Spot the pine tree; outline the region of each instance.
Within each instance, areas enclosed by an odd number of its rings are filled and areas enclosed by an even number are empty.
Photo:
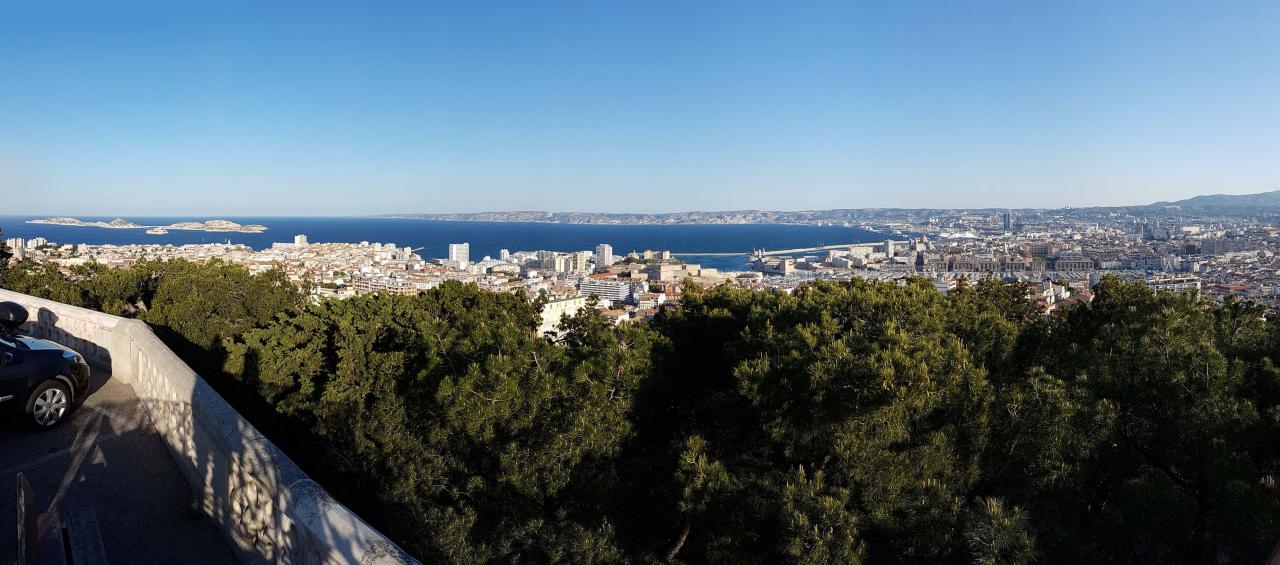
[[[5,275],[9,267],[10,260],[12,259],[13,253],[9,249],[3,234],[3,230],[0,228],[0,285],[3,285]]]

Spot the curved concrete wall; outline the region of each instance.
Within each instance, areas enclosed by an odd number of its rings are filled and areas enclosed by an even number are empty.
[[[58,303],[0,289],[0,300],[23,304],[32,314],[26,328],[33,335],[52,339],[79,350],[92,365],[111,368],[113,377],[131,385],[194,492],[201,509],[220,526],[244,563],[417,563],[405,552],[334,499],[216,393],[208,384],[159,340],[145,323]]]

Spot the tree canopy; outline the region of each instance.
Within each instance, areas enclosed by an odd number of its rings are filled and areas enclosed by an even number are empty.
[[[12,251],[9,249],[4,237],[2,228],[0,230],[0,281],[4,277],[4,273],[8,269],[10,260],[12,259],[13,255]]]
[[[7,288],[143,319],[336,496],[425,562],[943,563],[1260,563],[1280,540],[1280,324],[1255,305],[1231,299],[1218,305],[1195,294],[1154,293],[1141,284],[1104,277],[1093,298],[1044,318],[1021,286],[985,279],[942,294],[926,281],[813,283],[788,292],[688,286],[678,306],[664,308],[653,322],[615,326],[591,309],[566,319],[553,337],[538,336],[538,303],[453,282],[414,297],[379,295],[311,303],[278,272],[256,275],[229,264],[141,263],[123,271],[81,266],[70,272],[22,261],[1,279]]]

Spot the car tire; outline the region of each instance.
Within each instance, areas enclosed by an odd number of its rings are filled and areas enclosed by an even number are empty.
[[[70,389],[63,383],[54,379],[49,379],[37,386],[27,401],[26,412],[30,423],[38,429],[50,429],[56,427],[66,420],[72,408],[71,404],[72,398]]]

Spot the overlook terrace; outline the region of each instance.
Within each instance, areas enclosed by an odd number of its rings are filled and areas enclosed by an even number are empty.
[[[225,563],[234,558],[245,563],[416,563],[400,548],[332,498],[168,348],[144,323],[0,289],[0,301],[16,301],[32,313],[22,331],[76,348],[95,369],[89,396],[63,431],[30,439],[12,434],[0,435],[0,451],[15,458],[5,462],[6,473],[32,473],[41,509],[57,510],[58,504],[88,504],[119,519],[102,523],[107,554],[127,562]],[[13,519],[12,507],[0,505],[7,519]]]

